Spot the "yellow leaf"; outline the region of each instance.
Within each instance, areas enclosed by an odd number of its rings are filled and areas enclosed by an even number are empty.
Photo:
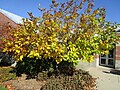
[[[48,27],[49,30],[51,30],[51,27]]]
[[[16,43],[15,45],[16,49],[18,46]]]
[[[37,46],[40,46],[38,45],[40,44],[36,43]]]
[[[17,36],[17,34],[14,34],[14,36]]]
[[[33,51],[31,51],[29,55],[34,55],[35,52]]]
[[[25,44],[29,44],[28,40],[27,42],[26,40]]]
[[[48,21],[43,22],[47,25],[51,22]]]
[[[34,53],[34,56],[39,57],[39,53]]]
[[[58,64],[63,60],[61,59],[57,59],[56,62]]]
[[[54,28],[51,29],[54,30]]]
[[[23,59],[23,55],[21,55],[20,58],[21,61]]]
[[[7,48],[6,48],[2,51],[5,52],[7,51]]]
[[[94,56],[90,56],[89,61],[92,62],[94,61]]]
[[[20,50],[16,50],[16,53],[20,53]]]
[[[18,40],[22,41],[25,39],[21,38]]]
[[[35,44],[35,42],[30,43],[33,44]]]
[[[30,37],[27,37],[28,40],[30,40]]]
[[[10,45],[12,44],[8,42],[7,44]]]
[[[50,49],[52,49],[48,46],[45,48]]]
[[[104,51],[104,54],[108,54],[110,52],[108,51]]]

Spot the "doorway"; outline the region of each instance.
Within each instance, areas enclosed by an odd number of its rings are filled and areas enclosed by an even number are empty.
[[[101,66],[114,67],[115,65],[114,54],[114,50],[110,50],[109,53],[109,54],[100,55],[100,59],[99,63]]]

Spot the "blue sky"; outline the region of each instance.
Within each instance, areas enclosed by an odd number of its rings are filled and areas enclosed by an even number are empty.
[[[29,17],[27,13],[28,12],[33,12],[34,16],[40,16],[41,14],[39,10],[38,9],[38,5],[39,3],[41,8],[42,7],[49,8],[49,6],[52,0],[0,0],[0,8],[1,8],[8,11],[23,17],[27,18]],[[120,23],[120,0],[94,0],[95,2],[95,8],[102,7],[103,7],[107,10],[106,11],[107,16],[106,19],[108,21]],[[56,0],[59,2],[64,2],[69,0]]]

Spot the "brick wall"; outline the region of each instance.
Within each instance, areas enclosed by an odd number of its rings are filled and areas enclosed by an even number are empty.
[[[120,46],[116,46],[115,55],[115,60],[120,60]]]
[[[118,36],[120,36],[120,33],[115,34]]]
[[[116,69],[120,69],[120,43],[118,44],[116,44],[115,53],[115,67]],[[115,35],[120,36],[120,33],[119,32]]]
[[[116,44],[115,53],[115,60],[120,60],[120,44]],[[118,36],[120,36],[120,33],[115,34]]]
[[[9,25],[13,26],[11,27],[16,27],[17,25],[17,24],[6,16],[4,14],[0,13],[0,25],[3,25],[9,23]]]

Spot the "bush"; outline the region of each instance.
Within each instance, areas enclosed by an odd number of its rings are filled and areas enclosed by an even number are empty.
[[[24,60],[17,62],[16,69],[16,73],[18,76],[22,74],[23,73],[27,74],[28,76],[28,78],[35,78],[38,74],[40,72],[47,71],[51,72],[50,71],[55,69],[56,64],[55,66],[56,62],[53,61],[55,60],[49,59],[45,59],[43,58],[39,60],[38,58],[38,60],[35,58],[30,58],[26,57],[24,58],[22,59]],[[53,67],[54,69],[52,69]]]
[[[15,29],[14,29],[6,35],[11,35],[12,39],[8,39],[3,37],[1,41],[5,41],[6,44],[0,44],[5,47],[1,49],[3,50],[1,51],[9,53],[13,53],[15,58],[18,60],[22,60],[24,57],[28,57],[33,59],[35,58],[39,60],[43,58],[47,59],[51,59],[55,60],[57,64],[58,64],[63,61],[67,61],[73,63],[74,67],[77,64],[79,60],[83,60],[86,61],[91,62],[95,59],[94,58],[93,54],[107,54],[109,50],[113,49],[114,48],[114,44],[119,43],[120,39],[116,34],[116,29],[118,25],[114,23],[108,22],[107,22],[105,18],[106,14],[104,8],[93,9],[94,5],[94,4],[93,0],[80,0],[82,1],[76,0],[69,0],[64,3],[60,3],[54,0],[50,6],[50,9],[47,10],[43,8],[42,9],[38,8],[42,11],[43,14],[39,17],[34,17],[31,12],[30,14],[29,12],[30,18],[28,19],[23,19],[23,24],[19,25],[20,26]],[[86,9],[83,8],[86,7]]]
[[[56,77],[57,76],[60,74],[69,75],[73,75],[73,73],[75,69],[74,65],[72,65],[74,64],[67,61],[63,61],[58,64],[57,64],[55,60],[51,59],[44,59],[44,58],[36,60],[38,59],[34,58],[30,58],[26,57],[21,61],[17,62],[16,69],[16,74],[19,76],[24,73],[28,75],[29,78],[36,78],[34,77],[38,76],[38,72],[40,76],[46,76],[45,75],[45,74],[43,75],[43,73],[45,73],[47,74],[47,77],[49,77],[53,75],[53,73]]]
[[[72,62],[64,61],[63,61],[59,63],[58,66],[58,70],[60,74],[69,75],[73,75],[74,70],[75,72],[75,67]]]
[[[2,52],[0,52],[0,66],[8,66],[12,65],[15,61],[15,60],[11,54],[7,54]]]
[[[79,71],[75,71],[72,76],[67,76],[69,75],[65,76],[61,76],[63,75],[58,76],[55,78],[50,78],[46,83],[40,90],[94,90],[95,88],[95,79],[93,78],[92,77],[88,72],[81,70],[77,70]]]

